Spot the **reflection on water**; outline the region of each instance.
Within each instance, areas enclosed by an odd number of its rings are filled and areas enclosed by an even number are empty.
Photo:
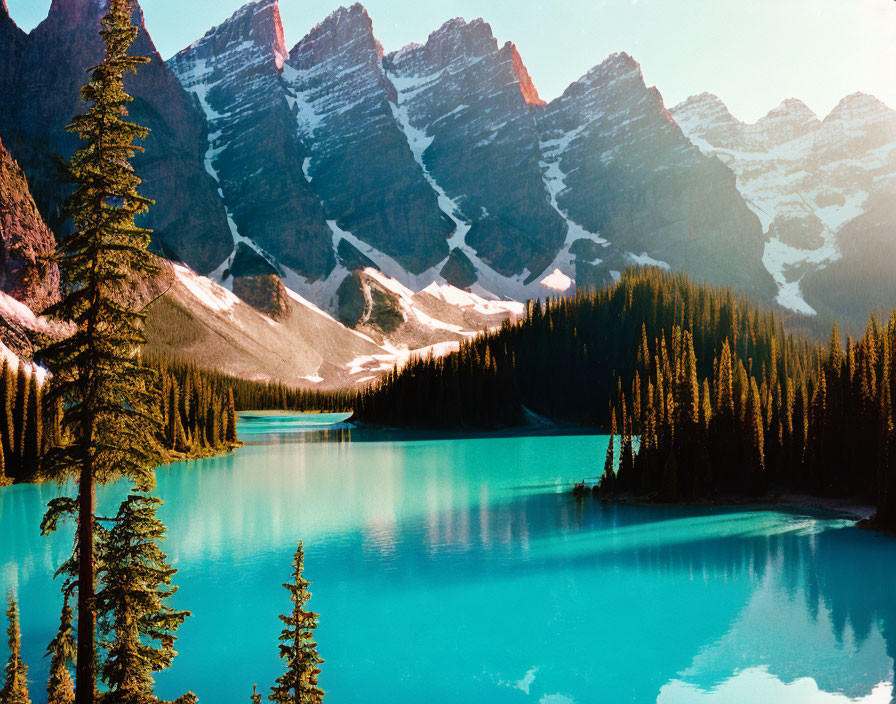
[[[230,456],[160,471],[163,518],[171,530],[167,549],[180,570],[178,602],[195,613],[182,631],[176,668],[159,678],[163,696],[193,688],[205,702],[243,702],[253,682],[269,683],[277,673],[277,613],[288,607],[282,587],[296,539],[304,538],[315,609],[323,614],[319,640],[326,662],[323,681],[331,704],[361,702],[537,702],[541,704],[608,702],[819,704],[891,701],[896,613],[891,584],[896,576],[896,542],[854,529],[848,519],[797,512],[609,506],[572,500],[564,488],[601,464],[607,438],[597,436],[448,438],[320,425],[322,417],[300,423],[283,418],[246,418],[240,432],[249,445]],[[70,544],[69,533],[46,541],[36,534],[42,506],[55,490],[48,487],[16,487],[0,493],[0,588],[17,584],[23,607],[27,654],[35,682],[45,678],[46,664],[40,657],[58,618],[58,590],[47,580]],[[113,506],[125,488],[105,488],[100,503]]]

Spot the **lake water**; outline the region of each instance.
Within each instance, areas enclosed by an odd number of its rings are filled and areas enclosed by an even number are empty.
[[[607,438],[593,435],[467,438],[439,438],[351,428],[328,416],[267,418],[255,415],[242,420],[241,435],[248,445],[227,457],[161,468],[157,492],[166,500],[161,515],[170,530],[166,550],[178,569],[176,605],[194,611],[181,633],[175,667],[158,677],[160,696],[172,697],[192,688],[206,704],[246,703],[255,682],[264,693],[281,670],[277,656],[278,614],[290,608],[284,588],[296,543],[303,538],[313,606],[322,616],[317,638],[325,662],[322,679],[329,704],[580,704],[603,703],[797,704],[891,703],[896,639],[896,540],[856,529],[843,517],[796,512],[604,506],[593,500],[578,502],[567,492],[573,481],[594,475],[602,467]],[[0,589],[18,588],[34,700],[41,703],[48,664],[42,654],[58,623],[58,585],[49,578],[71,545],[71,529],[49,539],[39,537],[40,515],[56,487],[17,486],[0,491]],[[126,489],[119,485],[102,490],[101,507],[111,512]]]

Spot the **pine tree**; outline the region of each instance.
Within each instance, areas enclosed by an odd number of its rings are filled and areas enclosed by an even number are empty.
[[[21,637],[18,607],[11,590],[8,595],[8,605],[6,613],[8,625],[7,629],[8,643],[10,654],[5,670],[5,682],[3,687],[0,691],[0,703],[5,704],[31,704],[27,686],[27,680],[28,668],[22,660],[21,651]]]
[[[324,661],[319,657],[313,631],[318,627],[319,615],[305,609],[311,595],[309,590],[310,582],[303,577],[304,563],[303,543],[300,541],[294,557],[293,583],[283,585],[289,591],[293,609],[291,613],[280,617],[285,625],[280,637],[280,657],[286,661],[286,673],[278,678],[269,699],[280,704],[319,704],[323,701],[324,693],[317,684],[321,665]]]
[[[28,422],[24,432],[23,451],[22,459],[25,476],[33,477],[37,473],[43,444],[43,411],[42,392],[36,373],[32,373],[28,382],[28,388],[26,393],[27,413]]]
[[[28,413],[28,400],[29,374],[25,371],[24,364],[19,364],[16,376],[14,408],[15,426],[15,435],[14,452],[21,466],[21,471],[28,471],[23,462],[25,454],[26,430],[31,420]]]
[[[177,571],[168,564],[160,545],[167,531],[155,513],[162,500],[142,494],[132,494],[122,502],[111,529],[106,533],[100,547],[102,589],[97,592],[97,607],[105,654],[101,669],[104,681],[109,688],[111,701],[115,704],[143,704],[153,700],[153,674],[169,668],[176,654],[174,647],[177,630],[190,613],[173,609],[165,603],[176,591],[171,578]]]
[[[226,437],[225,439],[228,444],[234,444],[238,443],[237,428],[237,420],[236,409],[232,387],[228,387],[226,410]]]
[[[152,202],[136,193],[140,180],[128,161],[141,149],[133,141],[146,138],[147,130],[127,121],[127,104],[133,100],[124,90],[123,78],[149,59],[127,55],[139,31],[131,22],[131,0],[110,0],[107,14],[101,19],[100,34],[106,47],[103,61],[91,70],[89,80],[80,93],[88,109],[67,128],[86,143],[74,153],[68,168],[76,189],[65,203],[75,231],[60,242],[56,255],[64,285],[62,299],[47,313],[72,325],[73,334],[50,345],[42,355],[52,375],[50,398],[63,400],[64,410],[61,423],[66,442],[53,449],[47,459],[48,473],[60,480],[75,476],[78,480],[78,576],[76,686],[76,704],[91,704],[96,690],[96,632],[94,529],[95,484],[125,475],[145,490],[154,484],[153,468],[161,457],[155,440],[156,422],[151,409],[152,374],[142,365],[136,353],[145,341],[141,329],[144,316],[134,301],[134,282],[153,278],[159,270],[148,248],[150,232],[135,225],[135,218],[145,212]]]
[[[615,410],[611,410],[611,432],[605,458],[604,471],[598,486],[600,494],[609,495],[614,491],[615,485],[615,436],[617,431]]]
[[[73,613],[66,596],[60,619],[60,625],[57,634],[48,646],[47,655],[51,657],[50,672],[47,688],[47,704],[73,704],[75,696],[74,684],[68,667],[74,663],[76,648],[72,627]]]
[[[0,380],[0,433],[2,440],[4,455],[8,463],[12,461],[14,450],[15,424],[14,413],[15,379],[15,375],[8,361],[4,357],[2,368],[2,380]],[[13,472],[9,470],[8,474],[12,476]]]

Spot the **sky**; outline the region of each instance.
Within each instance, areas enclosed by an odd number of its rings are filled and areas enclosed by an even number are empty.
[[[625,50],[641,63],[646,82],[659,88],[669,108],[691,95],[709,91],[721,97],[735,116],[746,121],[754,121],[787,98],[798,97],[823,118],[844,96],[857,91],[872,93],[896,109],[896,0],[364,0],[377,37],[388,52],[413,41],[424,43],[428,34],[452,17],[485,18],[500,43],[515,42],[542,98],[549,100],[611,53]],[[232,14],[243,0],[141,0],[149,31],[163,57],[168,58]],[[339,0],[279,0],[288,47],[292,47],[309,30],[340,4]],[[44,19],[52,0],[7,0],[12,18],[26,31]]]

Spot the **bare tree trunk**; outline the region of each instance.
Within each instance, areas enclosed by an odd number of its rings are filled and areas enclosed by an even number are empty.
[[[79,490],[79,556],[76,682],[75,704],[93,704],[96,690],[95,651],[95,639],[96,619],[94,573],[94,509],[95,493],[92,463],[86,461],[81,471]]]

